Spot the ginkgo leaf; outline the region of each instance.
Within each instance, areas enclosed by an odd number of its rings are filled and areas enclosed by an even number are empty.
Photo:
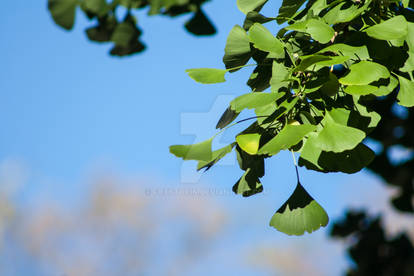
[[[400,84],[400,90],[397,97],[398,103],[398,104],[406,107],[410,107],[414,106],[414,82],[400,76],[398,76],[398,77]]]
[[[233,187],[233,189],[232,189],[234,193],[239,194],[245,197],[248,197],[261,192],[263,191],[263,187],[258,176],[252,168],[248,168],[243,175],[236,183]]]
[[[323,128],[314,141],[320,149],[325,150],[323,151],[341,152],[355,148],[366,136],[364,132],[356,128],[351,127],[338,123],[332,119],[328,113],[327,114],[323,123]]]
[[[390,73],[386,67],[380,64],[374,62],[368,61],[361,61],[361,62],[351,65],[349,69],[350,71],[346,76],[339,79],[339,83],[346,85],[367,85],[382,78],[390,78]]]
[[[284,57],[284,47],[282,42],[278,40],[275,36],[273,36],[269,30],[259,23],[255,23],[249,30],[248,36],[251,43],[252,42],[255,48],[270,53],[271,57],[280,58]]]
[[[408,32],[408,25],[406,20],[403,15],[398,15],[380,23],[370,27],[365,30],[368,36],[381,40],[392,40],[402,38],[406,36]]]
[[[326,212],[307,192],[299,182],[298,183],[295,190],[288,200],[283,204],[273,216],[270,222],[270,226],[274,227],[279,231],[289,235],[294,235],[298,236],[302,235],[306,232],[311,233],[317,230],[321,227],[325,227],[329,223],[329,218]]]
[[[287,149],[295,145],[301,141],[306,134],[315,130],[316,126],[315,125],[305,124],[301,125],[287,124],[277,135],[263,146],[259,150],[258,154],[264,154],[275,155],[281,150]]]
[[[237,112],[240,112],[245,109],[251,109],[267,105],[275,101],[280,97],[284,95],[277,93],[253,92],[255,93],[248,93],[240,96],[235,99],[230,103],[231,109]]]
[[[259,146],[261,135],[257,133],[253,133],[251,134],[245,134],[239,135],[236,137],[236,141],[242,150],[243,150],[251,155],[253,155],[257,154]]]
[[[197,170],[205,169],[206,171],[208,170],[220,160],[229,153],[230,153],[235,145],[235,143],[233,143],[231,144],[219,149],[212,152],[212,157],[210,160],[206,161],[199,161],[197,166]]]
[[[228,36],[225,48],[225,54],[223,58],[223,61],[227,69],[241,66],[246,64],[251,57],[250,48],[250,42],[247,34],[245,30],[237,25],[233,27]],[[240,68],[229,71],[232,72],[236,71]]]
[[[52,17],[56,24],[68,30],[72,29],[74,24],[76,7],[78,2],[76,1],[78,0],[49,0],[48,3],[48,8],[51,13]]]
[[[224,76],[228,70],[223,69],[205,68],[198,68],[196,69],[187,69],[186,71],[191,78],[197,82],[204,84],[211,84],[224,82],[226,81]]]
[[[245,14],[247,14],[249,12],[254,10],[262,5],[268,1],[269,0],[237,0],[237,5],[240,11],[241,11]]]
[[[211,139],[204,141],[200,143],[187,145],[176,145],[170,146],[170,153],[174,154],[174,155],[183,159],[184,160],[210,161],[212,158],[212,142],[213,138],[209,138]]]

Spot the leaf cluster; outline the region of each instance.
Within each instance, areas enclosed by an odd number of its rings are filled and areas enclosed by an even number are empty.
[[[224,129],[250,120],[243,120],[233,123],[243,110],[252,109],[256,115],[252,124],[236,136],[233,144],[212,152],[211,143],[206,148],[204,143],[170,148],[171,152],[181,158],[201,161],[199,168],[210,168],[234,148],[238,157],[240,168],[245,172],[234,186],[233,191],[244,196],[251,196],[264,190],[260,180],[264,173],[264,161],[283,150],[300,153],[299,165],[308,169],[326,173],[332,172],[355,173],[368,166],[376,154],[362,142],[376,128],[382,116],[374,111],[370,103],[396,93],[396,102],[403,107],[414,107],[414,10],[414,1],[338,0],[284,0],[276,17],[268,17],[260,13],[267,0],[237,0],[237,6],[246,16],[243,26],[235,25],[227,38],[223,60],[226,69],[188,69],[188,73],[195,81],[207,84],[224,82],[226,73],[233,73],[247,66],[256,67],[247,81],[251,91],[234,99],[219,120],[217,128]],[[304,189],[299,182],[296,190],[283,206],[277,211],[269,225],[289,235],[302,235],[305,231],[311,232],[327,224],[328,219],[325,211]],[[274,22],[283,26],[275,36],[265,25]],[[193,152],[203,153],[198,156],[193,156]]]

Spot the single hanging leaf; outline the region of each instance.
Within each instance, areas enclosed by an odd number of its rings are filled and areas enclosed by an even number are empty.
[[[212,158],[212,142],[213,138],[209,138],[211,139],[204,141],[200,143],[188,145],[176,145],[170,146],[170,153],[174,154],[176,156],[185,160],[210,161]]]
[[[226,81],[224,76],[227,71],[227,70],[222,69],[206,68],[200,68],[196,69],[187,69],[186,71],[191,78],[197,82],[204,84],[211,84],[224,82]]]
[[[244,29],[237,25],[233,27],[228,36],[225,48],[225,54],[223,58],[223,61],[227,69],[242,66],[246,64],[251,57],[251,53],[249,37]],[[234,69],[229,72],[234,72],[240,69]]]
[[[248,168],[243,175],[236,183],[233,187],[233,189],[232,189],[234,193],[242,195],[244,197],[248,197],[261,192],[263,191],[263,187],[258,176],[256,175],[254,170],[250,168]]]
[[[413,107],[414,105],[414,82],[400,76],[398,76],[398,77],[400,84],[400,90],[397,97],[398,103],[399,105],[407,107]]]
[[[366,136],[364,132],[358,129],[341,124],[340,124],[333,120],[329,113],[326,113],[325,119],[323,121],[324,126],[322,130],[318,135],[314,142],[317,143],[317,146],[324,151],[341,152],[355,148]]]
[[[269,225],[275,228],[279,231],[289,235],[294,235],[298,236],[302,235],[306,232],[311,233],[317,230],[321,227],[325,227],[329,223],[329,218],[326,212],[307,192],[299,182],[298,183],[295,190],[288,200],[285,202],[273,216]]]
[[[262,147],[259,150],[258,154],[266,154],[273,155],[277,154],[280,150],[284,150],[289,148],[295,145],[301,141],[305,135],[315,130],[317,126],[308,124],[298,125],[293,125],[287,124],[277,135]]]
[[[375,25],[370,27],[365,30],[368,36],[372,37],[379,40],[392,40],[396,39],[403,38],[408,34],[408,25],[406,20],[404,16],[399,15]]]
[[[249,39],[254,45],[254,47],[260,50],[270,53],[270,57],[280,58],[284,58],[284,47],[282,42],[278,40],[275,36],[273,36],[269,30],[259,23],[255,23],[249,30],[249,36],[248,34]]]
[[[50,12],[55,23],[67,30],[69,30],[73,28],[75,17],[75,13],[77,4],[77,0],[49,0],[48,3],[48,8]]]
[[[237,0],[237,5],[240,11],[244,13],[245,14],[249,13],[249,12],[254,10],[267,2],[267,0]]]
[[[275,101],[280,97],[284,95],[282,95],[278,93],[276,93],[254,92],[250,93],[248,93],[240,96],[235,99],[230,103],[231,109],[235,111],[236,112],[240,112],[245,109],[251,109],[267,105]]]
[[[339,83],[346,85],[367,85],[382,78],[386,79],[390,77],[390,73],[386,67],[380,64],[374,62],[368,61],[361,61],[361,62],[354,64],[350,66],[350,72],[346,76],[339,79]]]
[[[411,47],[409,52],[408,50],[408,54],[409,56],[406,61],[403,67],[401,68],[400,69],[401,72],[410,72],[414,71],[414,49],[411,49]]]
[[[233,143],[231,144],[226,146],[220,149],[216,150],[212,152],[212,158],[208,161],[199,161],[197,167],[197,171],[202,170],[200,169],[205,169],[205,171],[209,170],[209,169],[225,156],[232,151],[232,150],[235,145],[235,143]]]
[[[245,134],[239,135],[236,137],[236,141],[240,148],[246,152],[251,155],[253,155],[257,154],[259,146],[261,135],[257,133],[253,133],[251,134]]]

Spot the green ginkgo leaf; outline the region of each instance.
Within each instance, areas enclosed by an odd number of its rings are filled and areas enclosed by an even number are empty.
[[[253,155],[257,154],[259,147],[259,146],[261,135],[257,133],[253,133],[249,134],[245,134],[239,135],[236,137],[236,141],[240,148],[246,152],[251,155]]]
[[[210,160],[206,161],[199,161],[197,166],[197,170],[205,169],[206,171],[208,170],[220,160],[224,157],[229,153],[230,153],[235,145],[235,143],[233,143],[231,144],[219,149],[212,152],[212,157]]]
[[[287,149],[295,145],[301,141],[305,135],[315,130],[317,126],[309,124],[297,125],[293,125],[287,124],[279,133],[262,147],[260,149],[258,153],[263,154],[276,155],[279,151]]]
[[[354,64],[350,66],[350,72],[344,77],[339,79],[339,83],[346,85],[367,85],[373,82],[383,78],[385,79],[390,77],[390,73],[386,67],[380,64],[374,62],[368,61],[361,61],[361,62]]]
[[[74,24],[76,7],[77,5],[77,0],[49,0],[48,3],[48,8],[50,12],[55,23],[64,28],[68,30],[72,29]]]
[[[254,10],[262,5],[268,1],[269,0],[237,0],[237,5],[240,11],[241,11],[245,14],[247,14],[249,12]]]
[[[338,123],[332,119],[328,112],[323,122],[323,127],[322,131],[318,134],[317,139],[314,139],[314,143],[317,143],[317,147],[318,147],[324,151],[341,152],[355,148],[366,136],[364,132],[356,128],[351,127]]]
[[[253,92],[255,93],[248,93],[240,96],[236,98],[230,103],[231,109],[237,112],[240,112],[245,109],[251,109],[256,108],[267,105],[275,101],[280,97],[284,95],[277,93]]]
[[[261,192],[263,191],[263,187],[258,176],[252,168],[248,168],[243,175],[236,183],[233,187],[233,192],[237,194],[241,195],[245,197],[248,197]]]
[[[289,235],[294,235],[298,236],[302,235],[306,232],[311,233],[317,230],[321,227],[325,227],[329,223],[329,218],[326,212],[307,192],[299,182],[298,183],[295,190],[288,200],[285,202],[273,216],[270,222],[270,226],[274,227],[279,231]]]
[[[231,68],[238,67],[245,65],[251,57],[250,48],[250,42],[247,34],[245,30],[237,25],[233,27],[228,36],[225,48],[225,54],[223,58],[223,61],[227,69]],[[236,71],[241,68],[230,71],[231,72]]]
[[[400,84],[400,90],[397,97],[398,103],[398,104],[406,107],[410,107],[414,106],[414,82],[400,76],[398,76],[398,77]]]
[[[196,69],[187,69],[186,71],[191,78],[197,82],[204,84],[211,84],[224,82],[226,81],[224,76],[228,70],[223,69],[205,68],[198,68]]]
[[[396,39],[403,38],[407,35],[408,31],[408,25],[406,20],[403,15],[399,15],[375,25],[370,27],[365,30],[368,36],[372,37],[379,40],[392,40]]]
[[[169,147],[170,153],[174,154],[176,156],[185,160],[209,161],[211,160],[213,155],[212,152],[212,142],[213,138],[209,138],[211,139],[204,141],[200,143],[187,145],[173,145]]]
[[[282,42],[278,40],[275,36],[273,36],[269,30],[259,23],[255,23],[249,30],[248,36],[251,43],[252,42],[255,48],[270,53],[270,57],[277,58],[284,58],[284,47]]]

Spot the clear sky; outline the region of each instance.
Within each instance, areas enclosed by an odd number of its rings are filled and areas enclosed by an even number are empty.
[[[198,178],[192,174],[196,163],[185,163],[168,153],[168,145],[183,144],[210,138],[215,132],[214,126],[230,99],[249,90],[245,84],[251,69],[227,76],[228,82],[220,85],[201,85],[192,81],[184,72],[186,68],[209,67],[223,68],[221,60],[227,35],[232,27],[243,22],[243,14],[236,9],[235,1],[214,0],[205,6],[205,10],[217,27],[219,33],[212,37],[200,38],[192,36],[184,30],[183,25],[188,16],[171,19],[159,16],[148,18],[144,12],[138,13],[140,25],[144,31],[142,39],[149,47],[144,53],[124,58],[115,58],[108,55],[109,46],[90,42],[82,30],[91,24],[78,12],[74,31],[66,32],[53,23],[46,9],[46,1],[15,0],[3,3],[3,13],[0,19],[0,32],[2,36],[0,47],[0,62],[3,68],[0,78],[0,161],[11,159],[24,163],[29,172],[29,184],[18,196],[22,204],[30,204],[45,194],[69,204],[74,204],[83,191],[82,182],[91,172],[111,170],[124,174],[137,175],[143,179],[149,179],[159,187],[191,188],[206,187],[229,190],[242,173],[232,157]],[[290,154],[283,153],[266,164],[266,175],[262,180],[266,193],[246,200],[228,193],[224,196],[214,196],[232,215],[232,227],[222,246],[229,252],[250,243],[276,242],[283,245],[297,242],[301,239],[315,246],[320,245],[326,250],[327,270],[337,274],[345,267],[346,261],[341,252],[326,240],[327,230],[300,238],[287,237],[268,226],[268,221],[276,209],[286,200],[296,184],[293,164]],[[371,206],[367,202],[375,200],[383,191],[375,178],[364,172],[354,175],[334,174],[328,175],[302,170],[300,175],[304,185],[327,211],[331,218],[337,218],[347,206]],[[212,270],[229,271],[240,270],[241,275],[258,275],[228,266],[224,260],[215,259],[205,262]],[[229,142],[236,131],[232,130],[221,136],[214,144]],[[271,16],[277,7],[276,3],[265,8],[265,14]],[[209,275],[204,271],[199,271],[200,275]],[[237,260],[231,259],[231,264],[237,264]]]

